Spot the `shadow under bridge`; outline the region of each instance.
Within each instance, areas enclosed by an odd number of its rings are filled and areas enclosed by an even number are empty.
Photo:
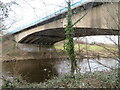
[[[52,45],[57,42],[64,40],[65,40],[65,28],[54,28],[50,29],[44,30],[37,32],[33,33],[25,37],[18,42],[20,43],[35,44],[45,44]],[[78,27],[74,28],[75,32],[74,33],[74,37],[82,37],[86,36],[101,35],[118,35],[118,30],[110,29],[92,28],[76,28]]]

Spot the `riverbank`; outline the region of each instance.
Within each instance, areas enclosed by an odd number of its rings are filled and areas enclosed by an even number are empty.
[[[3,86],[1,87],[4,88],[118,88],[118,70],[113,70],[111,71],[98,71],[93,73],[89,73],[89,72],[84,74],[80,74],[80,73],[70,76],[72,75],[67,75],[63,77],[55,77],[52,79],[45,81],[47,82],[41,83],[28,83],[25,81],[24,81],[20,78],[16,78],[12,81],[6,80],[4,80],[5,82]]]
[[[0,56],[1,56],[0,59],[1,62],[8,62],[12,61],[25,60],[38,59],[57,58],[56,53],[55,55],[56,51],[56,50],[49,45],[41,45],[31,44],[27,44],[19,43],[15,42],[14,37],[10,35],[11,36],[7,35],[9,36],[5,35],[7,36],[3,36],[3,39],[0,43],[1,47],[1,51]]]
[[[19,45],[13,40],[15,39],[11,38],[5,37],[3,41],[4,42],[1,42],[2,47],[1,51],[2,49],[1,58],[0,56],[0,61],[5,62],[15,61],[22,60],[40,59],[45,59],[49,58],[47,59],[55,58],[66,59],[67,57],[66,53],[64,49],[64,43],[61,43],[61,42],[51,47],[41,47],[41,48],[35,45],[36,46],[32,45],[34,46],[33,51],[29,51],[32,50],[32,47],[31,49],[28,45],[28,48],[21,46],[23,45]],[[92,44],[94,45],[86,44],[81,44],[75,43],[75,54],[77,59],[90,58],[114,58],[118,57],[117,48],[116,46],[112,44],[112,45],[103,44],[105,45],[99,44]]]
[[[97,59],[102,58],[114,58],[118,57],[118,51],[117,46],[116,46],[112,44],[98,44],[94,45],[86,44],[79,44],[75,43],[74,47],[75,49],[76,58],[99,58]],[[62,55],[66,55],[65,54],[64,44],[57,44],[56,46],[55,44],[55,48],[58,52],[59,50],[59,52],[61,56],[63,52],[64,54]]]

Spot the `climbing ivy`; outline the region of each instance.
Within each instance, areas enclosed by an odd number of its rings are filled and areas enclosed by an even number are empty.
[[[71,3],[71,1],[70,0],[66,3],[68,4],[68,8],[67,17],[66,16],[67,20],[67,23],[65,31],[66,39],[65,45],[65,49],[67,53],[69,60],[71,60],[71,74],[75,74],[74,73],[77,68],[77,62],[74,51],[74,43],[73,39],[74,35],[74,31],[72,23],[72,18],[71,20],[72,16]]]

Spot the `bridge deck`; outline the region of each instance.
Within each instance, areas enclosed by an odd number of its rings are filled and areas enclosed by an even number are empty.
[[[66,7],[56,12],[54,12],[54,13],[40,19],[27,25],[23,26],[21,26],[11,32],[9,32],[13,34],[18,33],[24,30],[34,28],[38,26],[43,25],[47,23],[52,22],[52,21],[60,19],[66,16],[67,8]],[[95,7],[102,4],[103,3],[97,2],[94,3],[89,1],[95,1],[93,0],[84,0],[77,2],[71,5],[71,7],[73,10],[74,12],[74,10],[80,8],[78,9],[85,10],[88,8],[90,8],[88,7],[92,4],[93,7]]]
[[[81,19],[81,21],[76,24],[74,28],[75,30],[75,35],[73,36],[78,37],[94,35],[118,35],[119,27],[119,17],[118,10],[119,4],[117,3],[112,4],[110,3],[99,3],[97,2],[93,3],[90,2],[85,4],[74,8],[73,11],[73,12],[77,11],[77,13],[74,13],[72,17],[72,21],[74,22],[78,20],[83,14],[85,17]],[[26,28],[18,32],[14,33],[15,38],[16,42],[23,43],[40,44],[45,43],[54,44],[54,43],[65,39],[65,31],[64,31],[67,21],[65,17],[66,16],[66,12],[62,13],[61,13],[50,18],[40,22],[36,24]],[[89,5],[90,7],[92,3],[93,6],[93,7],[89,9]],[[86,16],[85,14],[87,12]]]

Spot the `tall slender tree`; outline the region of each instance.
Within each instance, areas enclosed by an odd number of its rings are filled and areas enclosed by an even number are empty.
[[[67,19],[67,23],[65,31],[66,33],[65,32],[66,38],[66,45],[65,43],[66,47],[65,46],[67,53],[69,57],[69,60],[71,60],[71,74],[75,74],[74,73],[77,68],[77,61],[75,57],[74,48],[74,41],[73,43],[74,31],[72,21],[72,13],[71,4],[71,0],[68,0],[67,4],[68,6]]]

